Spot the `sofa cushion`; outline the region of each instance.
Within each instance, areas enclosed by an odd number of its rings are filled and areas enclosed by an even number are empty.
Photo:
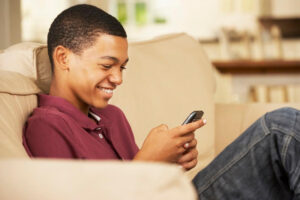
[[[1,112],[0,119],[0,157],[27,157],[27,154],[22,144],[22,132],[23,126],[28,116],[37,105],[37,98],[35,94],[41,91],[31,79],[22,75],[18,73],[0,70],[0,108]]]
[[[10,71],[0,70],[0,92],[2,93],[6,93],[16,95],[21,95],[36,94],[40,92],[42,91],[37,87],[37,86],[33,80],[19,73]]]
[[[97,200],[101,199],[108,200],[117,200],[121,199],[130,200],[148,200],[152,199],[159,200],[166,200],[170,199],[175,200],[197,200],[195,191],[191,184],[188,180],[178,168],[170,165],[166,165],[151,163],[127,162],[90,161],[66,160],[41,160],[43,159],[25,160],[19,159],[17,160],[0,160],[0,200],[16,200],[20,199],[25,200],[39,199],[52,200],[57,199],[71,200],[78,199]]]
[[[166,36],[143,42],[131,43],[129,46],[129,58],[128,69],[125,71],[123,83],[115,92],[111,102],[121,107],[128,118],[136,138],[137,143],[141,146],[146,136],[151,129],[163,123],[167,124],[170,128],[179,126],[190,113],[195,110],[204,110],[204,116],[208,121],[207,125],[196,132],[196,137],[198,140],[199,161],[197,166],[187,174],[191,177],[202,168],[209,163],[214,156],[214,100],[215,84],[211,65],[208,59],[200,45],[195,39],[185,34],[175,34]]]
[[[45,92],[49,91],[49,89],[51,78],[51,68],[46,45],[41,44],[37,43],[26,42],[20,43],[12,46],[6,49],[0,53],[0,70],[12,71],[20,73],[34,80],[38,87]]]

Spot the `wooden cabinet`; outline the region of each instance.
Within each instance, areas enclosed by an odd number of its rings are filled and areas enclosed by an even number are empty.
[[[217,60],[212,62],[215,67],[222,73],[241,74],[263,74],[270,73],[268,74],[277,73],[287,74],[292,73],[299,73],[300,75],[300,60],[264,60],[260,61],[252,60],[243,60],[221,61],[217,61]]]

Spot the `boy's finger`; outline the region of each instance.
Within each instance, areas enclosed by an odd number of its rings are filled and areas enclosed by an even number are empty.
[[[202,119],[194,122],[191,122],[191,123],[176,127],[170,130],[170,132],[176,135],[177,136],[182,136],[191,132],[193,132],[197,129],[203,126],[207,123],[206,119]]]
[[[183,163],[181,165],[185,170],[189,170],[195,167],[196,166],[198,161],[197,158],[189,162]]]
[[[180,157],[178,161],[179,164],[183,164],[184,163],[189,162],[197,158],[198,154],[198,152],[196,148],[195,148],[193,149],[192,149],[185,154]]]

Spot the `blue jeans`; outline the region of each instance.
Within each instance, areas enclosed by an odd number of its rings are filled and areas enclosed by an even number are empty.
[[[282,108],[266,114],[258,120],[230,145],[213,161],[204,169],[197,174],[193,180],[193,184],[195,185],[198,195],[201,200],[245,200],[243,199],[252,200],[290,200],[300,199],[300,111],[290,108]]]

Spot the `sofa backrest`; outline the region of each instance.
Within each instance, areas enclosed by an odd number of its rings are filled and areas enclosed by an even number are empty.
[[[163,123],[168,125],[171,128],[180,125],[190,112],[194,110],[203,110],[205,113],[204,117],[208,120],[208,124],[195,133],[199,142],[198,148],[199,152],[199,163],[197,167],[189,173],[193,174],[207,164],[214,156],[214,98],[215,84],[213,76],[212,67],[208,59],[198,41],[185,34],[173,34],[148,41],[129,44],[129,53],[130,61],[127,69],[124,74],[124,83],[117,90],[112,98],[111,103],[120,107],[126,115],[133,129],[137,143],[141,146],[144,139],[151,129]],[[19,82],[19,79],[24,79],[32,80],[31,83],[24,82],[23,85],[34,83],[37,87],[32,91],[26,93],[26,101],[22,95],[16,94],[9,95],[5,92],[0,94],[0,99],[4,98],[15,99],[15,103],[9,105],[5,110],[13,115],[20,117],[17,127],[11,119],[3,117],[4,121],[10,120],[8,127],[2,129],[1,123],[1,133],[2,137],[11,137],[10,144],[17,144],[12,141],[18,141],[19,150],[21,143],[21,128],[29,114],[36,105],[36,96],[37,90],[48,92],[51,76],[50,63],[47,54],[47,49],[45,45],[33,43],[22,43],[13,46],[0,53],[0,69],[22,73],[25,77],[16,77],[10,82]],[[29,105],[28,98],[32,98],[30,105],[25,111],[15,109]],[[11,129],[12,132],[6,133],[5,129]],[[1,102],[1,106],[6,106]]]

